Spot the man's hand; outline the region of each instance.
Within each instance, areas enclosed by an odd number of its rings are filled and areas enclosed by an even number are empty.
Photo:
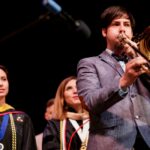
[[[121,88],[123,88],[123,89],[128,87],[129,86],[142,74],[149,72],[148,66],[147,68],[146,66],[147,62],[143,57],[139,56],[137,57],[136,57],[132,59],[126,64],[126,68],[124,73],[120,80],[120,84],[119,82]]]

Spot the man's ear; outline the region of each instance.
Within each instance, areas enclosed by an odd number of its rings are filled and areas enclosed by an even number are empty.
[[[102,28],[102,36],[105,37],[106,37],[106,32],[107,32],[106,28]]]

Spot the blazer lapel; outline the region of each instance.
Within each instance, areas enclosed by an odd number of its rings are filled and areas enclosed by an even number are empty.
[[[103,51],[99,56],[101,60],[107,63],[108,64],[113,68],[115,69],[113,70],[116,70],[121,76],[124,72],[121,66],[116,59],[112,56],[106,51]]]

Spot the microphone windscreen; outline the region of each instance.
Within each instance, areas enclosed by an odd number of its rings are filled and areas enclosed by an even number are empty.
[[[80,20],[78,20],[74,23],[76,23],[76,32],[80,33],[81,35],[82,36],[86,38],[90,38],[91,34],[91,32],[90,28],[86,25],[84,21]]]
[[[55,14],[57,14],[61,13],[62,9],[60,5],[59,5],[53,0],[44,0],[43,3],[47,8],[48,10]]]

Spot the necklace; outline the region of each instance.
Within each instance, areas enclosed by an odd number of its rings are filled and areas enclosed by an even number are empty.
[[[84,126],[83,124],[83,129],[81,128],[80,127],[76,120],[70,119],[69,120],[72,124],[75,129],[78,130],[77,132],[82,142],[85,141],[86,138],[89,132],[89,123],[84,124],[84,123],[88,120],[83,120],[83,122]]]
[[[4,148],[4,146],[1,142],[0,144],[0,150],[3,150]]]
[[[70,119],[69,120],[72,124],[75,129],[76,129],[77,133],[79,136],[81,141],[81,145],[80,150],[86,150],[88,138],[89,132],[89,121],[88,123],[89,119],[83,120],[83,129],[80,127],[76,120]]]
[[[89,133],[89,119],[83,120],[83,124],[80,126],[79,125],[76,120],[70,119],[69,120],[72,124],[75,129],[75,132],[73,132],[72,136],[71,136],[68,148],[68,150],[70,150],[70,147],[72,139],[76,132],[77,134],[78,132],[79,137],[81,140],[81,145],[80,150],[86,150],[87,146],[88,139]],[[62,120],[60,122],[60,150],[66,150],[66,131],[65,133],[66,129],[66,119]],[[83,129],[81,129],[81,127],[82,125]]]

